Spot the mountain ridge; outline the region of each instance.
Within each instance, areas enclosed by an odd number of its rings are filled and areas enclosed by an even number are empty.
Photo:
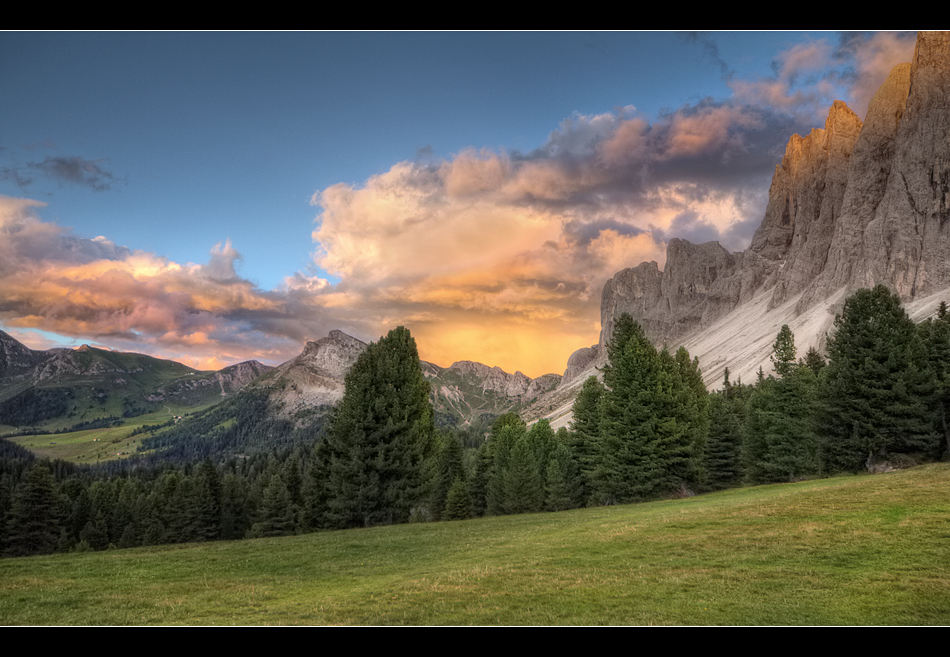
[[[669,240],[666,265],[661,272],[654,261],[620,271],[603,286],[600,335],[599,344],[574,352],[556,396],[546,401],[556,412],[532,414],[547,417],[557,426],[569,422],[571,392],[606,362],[606,345],[616,318],[628,311],[656,343],[686,347],[699,361],[708,387],[719,381],[726,366],[735,377],[750,379],[760,367],[770,372],[771,343],[783,323],[791,326],[801,355],[811,346],[822,348],[845,297],[856,289],[884,283],[899,294],[913,320],[928,318],[950,293],[950,127],[950,32],[919,32],[913,61],[895,66],[870,103],[863,123],[843,101],[834,101],[823,128],[791,137],[772,178],[767,209],[748,249],[731,254],[714,241],[697,245],[684,240]]]

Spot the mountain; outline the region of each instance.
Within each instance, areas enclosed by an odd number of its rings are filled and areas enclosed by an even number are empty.
[[[75,349],[56,348],[43,351],[30,349],[5,332],[0,331],[0,423],[13,426],[32,425],[54,421],[58,428],[102,417],[135,416],[171,404],[178,406],[192,406],[210,403],[239,390],[250,381],[271,368],[254,361],[234,365],[215,372],[202,372],[177,362],[134,353],[110,351],[84,345]]]
[[[555,373],[532,379],[519,372],[510,375],[499,368],[468,361],[457,362],[446,368],[422,360],[422,370],[431,387],[431,397],[436,411],[462,424],[471,423],[484,414],[498,415],[519,410],[559,384],[561,377]],[[325,338],[307,343],[301,354],[279,366],[253,382],[248,390],[266,389],[282,417],[291,418],[309,408],[333,405],[343,397],[346,374],[367,344],[336,329]]]
[[[811,346],[822,348],[844,299],[854,290],[884,283],[900,295],[911,317],[919,321],[934,313],[940,301],[950,296],[950,32],[920,32],[913,62],[896,66],[872,100],[863,123],[841,100],[832,105],[823,129],[814,129],[805,137],[793,134],[772,179],[766,213],[747,250],[731,254],[715,242],[696,245],[676,238],[669,242],[663,271],[652,261],[618,272],[603,288],[601,310],[602,331],[598,344],[573,353],[559,389],[528,414],[552,418],[556,426],[568,422],[572,400],[583,381],[607,361],[605,347],[617,318],[626,311],[640,322],[654,343],[685,347],[699,359],[708,386],[719,382],[727,366],[733,377],[751,381],[760,367],[769,372],[771,345],[783,323],[791,327],[800,356]]]

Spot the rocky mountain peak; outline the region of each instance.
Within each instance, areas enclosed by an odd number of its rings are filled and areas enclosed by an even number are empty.
[[[654,342],[686,346],[699,360],[709,383],[720,380],[723,366],[749,381],[761,364],[769,371],[768,354],[778,328],[787,322],[795,333],[799,351],[821,344],[831,327],[834,310],[850,290],[886,283],[906,301],[924,308],[950,289],[950,32],[920,32],[913,62],[895,67],[871,101],[864,122],[842,101],[834,102],[823,126],[804,136],[792,135],[773,176],[766,213],[747,251],[729,254],[717,244],[693,245],[682,240],[670,240],[663,272],[652,262],[620,271],[604,287],[602,302],[602,331],[599,350],[583,349],[571,357],[562,388],[572,385],[571,379],[593,374],[605,358],[603,346],[612,332],[614,318],[627,311],[642,324]]]

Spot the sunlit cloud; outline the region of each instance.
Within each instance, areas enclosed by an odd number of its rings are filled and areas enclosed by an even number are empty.
[[[298,275],[295,285],[279,291],[263,291],[237,275],[233,264],[242,257],[228,240],[212,247],[207,264],[179,264],[153,254],[117,246],[105,238],[83,239],[54,224],[41,220],[35,212],[46,204],[27,199],[0,197],[0,323],[12,330],[35,329],[83,341],[99,340],[127,350],[139,350],[192,363],[220,362],[228,364],[253,358],[278,363],[297,354],[304,340],[320,338],[338,325],[314,300],[319,280]],[[362,328],[362,323],[350,323],[349,328]]]
[[[771,76],[741,80],[722,58],[713,36],[688,35],[720,71],[732,94],[726,98],[704,98],[648,118],[631,105],[605,112],[566,116],[532,152],[470,148],[440,160],[423,147],[415,161],[401,161],[358,184],[335,184],[312,193],[314,258],[308,271],[288,272],[275,290],[263,290],[239,274],[240,248],[223,234],[202,263],[182,263],[114,243],[106,235],[86,239],[40,217],[44,203],[0,196],[0,325],[20,335],[40,335],[36,331],[174,358],[195,366],[217,367],[253,357],[275,365],[297,354],[305,343],[338,328],[367,341],[402,323],[417,337],[422,357],[443,366],[464,358],[532,375],[563,371],[570,352],[598,341],[603,284],[619,270],[652,260],[663,268],[668,240],[717,241],[732,252],[746,248],[765,211],[769,180],[791,134],[822,126],[832,100],[843,97],[859,115],[894,64],[911,59],[914,38],[904,33],[855,34],[798,44],[774,56]],[[37,158],[0,171],[0,176],[25,188],[38,175],[97,191],[117,182],[104,161],[77,157]]]

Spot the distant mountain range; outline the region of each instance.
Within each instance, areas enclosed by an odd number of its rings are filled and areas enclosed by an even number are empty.
[[[445,368],[423,362],[436,411],[463,424],[510,411],[521,412],[526,419],[549,418],[556,428],[570,422],[572,402],[582,382],[602,368],[615,319],[628,311],[659,345],[684,346],[698,358],[708,386],[716,386],[727,366],[733,377],[751,381],[760,367],[769,372],[771,345],[783,323],[792,328],[800,356],[812,345],[822,349],[836,313],[852,290],[884,283],[900,294],[912,318],[922,321],[950,294],[950,32],[920,32],[913,62],[895,67],[870,104],[863,123],[843,102],[835,101],[823,129],[792,136],[772,179],[767,210],[748,250],[731,254],[715,242],[696,245],[681,239],[670,240],[663,271],[652,261],[619,272],[604,286],[601,308],[601,334],[598,344],[578,350],[570,357],[563,377],[552,373],[535,379],[465,360]],[[330,406],[342,397],[346,372],[367,345],[337,330],[324,338],[307,344],[300,355],[273,369],[251,360],[216,372],[199,372],[175,362],[87,347],[33,351],[0,331],[0,426],[15,408],[47,405],[64,412],[42,422],[64,425],[92,415],[134,413],[163,404],[198,405],[233,394],[244,387],[266,392],[274,412],[289,420],[302,410]]]
[[[301,354],[275,368],[251,360],[213,372],[202,372],[176,362],[133,353],[114,352],[84,345],[75,349],[57,348],[44,351],[32,350],[0,330],[0,426],[19,427],[26,425],[57,429],[102,417],[131,417],[166,406],[177,408],[213,404],[245,388],[266,393],[274,413],[287,420],[299,415],[302,410],[333,406],[344,394],[346,373],[367,344],[340,331],[333,331],[325,338],[307,344]],[[553,373],[532,380],[520,372],[512,374],[479,363],[463,361],[446,368],[422,361],[423,372],[431,384],[433,407],[448,422],[462,425],[523,408],[559,385],[561,377]]]
[[[30,349],[5,332],[0,331],[0,426],[40,425],[56,429],[103,417],[131,417],[167,406],[188,407],[213,403],[238,391],[253,379],[273,368],[254,361],[243,362],[214,372],[199,371],[177,362],[134,353],[118,352],[95,348],[85,345],[75,349],[57,348],[43,351]]]

